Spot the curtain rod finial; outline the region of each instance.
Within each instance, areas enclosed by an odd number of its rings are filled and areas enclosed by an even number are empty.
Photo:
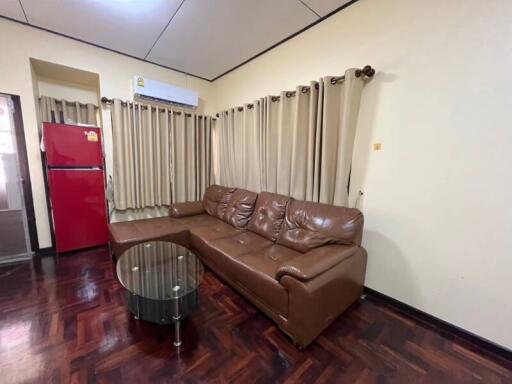
[[[356,71],[356,76],[359,77],[362,75],[366,76],[367,77],[373,77],[375,73],[375,69],[373,69],[370,65],[366,65],[365,67]]]

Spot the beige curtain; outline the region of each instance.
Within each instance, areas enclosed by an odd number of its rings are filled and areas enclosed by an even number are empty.
[[[99,126],[97,111],[97,106],[91,103],[85,104],[74,101],[61,100],[46,96],[41,96],[39,99],[39,104],[42,122],[46,122],[72,124],[87,124]]]
[[[215,124],[214,133],[215,141],[214,145],[215,151],[216,170],[215,181],[221,185],[245,188],[258,192],[263,191],[270,191],[277,192],[277,171],[278,147],[277,136],[279,104],[272,101],[272,96],[257,100],[251,105],[230,109],[219,113]]]
[[[194,200],[201,198],[211,179],[211,118],[172,110],[162,107],[136,103],[124,103],[115,98],[111,109],[112,117],[114,167],[113,181],[115,210],[137,209],[170,205],[171,202]]]
[[[298,199],[315,201],[338,205],[348,205],[348,185],[359,106],[365,77],[356,75],[356,69],[351,69],[346,72],[343,80],[331,77],[326,77],[317,82],[311,82],[309,86],[298,86],[294,92],[282,92],[279,97],[270,96],[257,100],[251,105],[233,109],[220,113],[215,126],[216,170],[216,181],[222,185],[230,185],[257,191],[269,191],[291,196]]]
[[[170,128],[167,110],[161,111],[159,107],[153,108],[137,103],[123,103],[115,98],[112,109],[112,120],[114,167],[114,178],[113,183],[115,208],[119,210],[132,209],[167,205],[171,202],[170,177]]]
[[[171,125],[171,158],[172,202],[179,202],[201,200],[206,189],[210,184],[212,177],[212,145],[211,140],[212,132],[212,120],[210,116],[189,115],[182,113],[180,115],[172,114],[170,117]]]

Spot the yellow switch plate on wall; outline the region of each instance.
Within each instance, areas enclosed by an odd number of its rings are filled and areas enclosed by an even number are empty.
[[[377,151],[381,150],[382,144],[380,143],[375,143],[373,144],[373,148],[376,152]]]

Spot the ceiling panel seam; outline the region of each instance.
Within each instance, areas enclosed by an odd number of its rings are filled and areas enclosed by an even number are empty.
[[[24,7],[21,0],[18,0],[20,6],[22,10],[24,16],[27,23],[30,24],[28,20],[28,18],[25,11]]]
[[[360,0],[350,0],[334,10],[324,16],[321,17],[312,23],[282,40],[271,46],[239,64],[219,75],[211,79],[210,81],[214,82],[217,80],[239,68],[260,56],[270,51],[278,46],[299,35],[335,14],[348,7],[358,2]]]
[[[179,11],[182,6],[186,0],[182,0],[182,1],[175,11],[172,15],[168,22],[159,35],[147,53],[144,57],[144,60],[146,60],[150,53],[164,33],[176,15]]]
[[[140,61],[154,65],[186,75],[198,78],[202,80],[211,82],[212,80],[199,75],[190,73],[180,69],[175,68],[162,64],[144,59],[144,58],[136,56],[97,44],[68,35],[49,29],[36,25],[25,22],[21,20],[12,18],[0,14],[0,20],[3,19],[26,26],[27,26],[46,32],[82,43],[88,45],[98,48],[106,50],[110,52],[131,58]]]
[[[308,5],[301,0],[298,0],[300,3],[312,12],[319,18],[321,18],[321,15],[319,14],[313,9]]]
[[[161,33],[144,58],[136,56],[88,41],[46,28],[39,26],[30,23],[23,7],[21,0],[18,0],[26,20],[24,21],[6,16],[0,14],[0,18],[25,25],[47,32],[99,48],[138,60],[180,73],[201,79],[206,81],[213,82],[242,66],[280,45],[302,33],[342,10],[359,1],[360,0],[350,0],[332,11],[321,17],[311,8],[301,0],[296,0],[301,3],[318,17],[314,22],[267,48],[253,56],[219,75],[212,78],[208,78],[166,65],[155,62],[147,59],[152,50],[181,8],[186,0],[182,0],[180,4]]]

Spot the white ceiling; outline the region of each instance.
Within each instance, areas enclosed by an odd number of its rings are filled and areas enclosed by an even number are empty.
[[[219,76],[315,22],[350,1],[347,0],[134,0],[0,0],[0,15],[122,53],[210,80]]]
[[[0,2],[0,14],[5,16],[19,21],[26,22],[25,16],[18,0],[4,0]]]

